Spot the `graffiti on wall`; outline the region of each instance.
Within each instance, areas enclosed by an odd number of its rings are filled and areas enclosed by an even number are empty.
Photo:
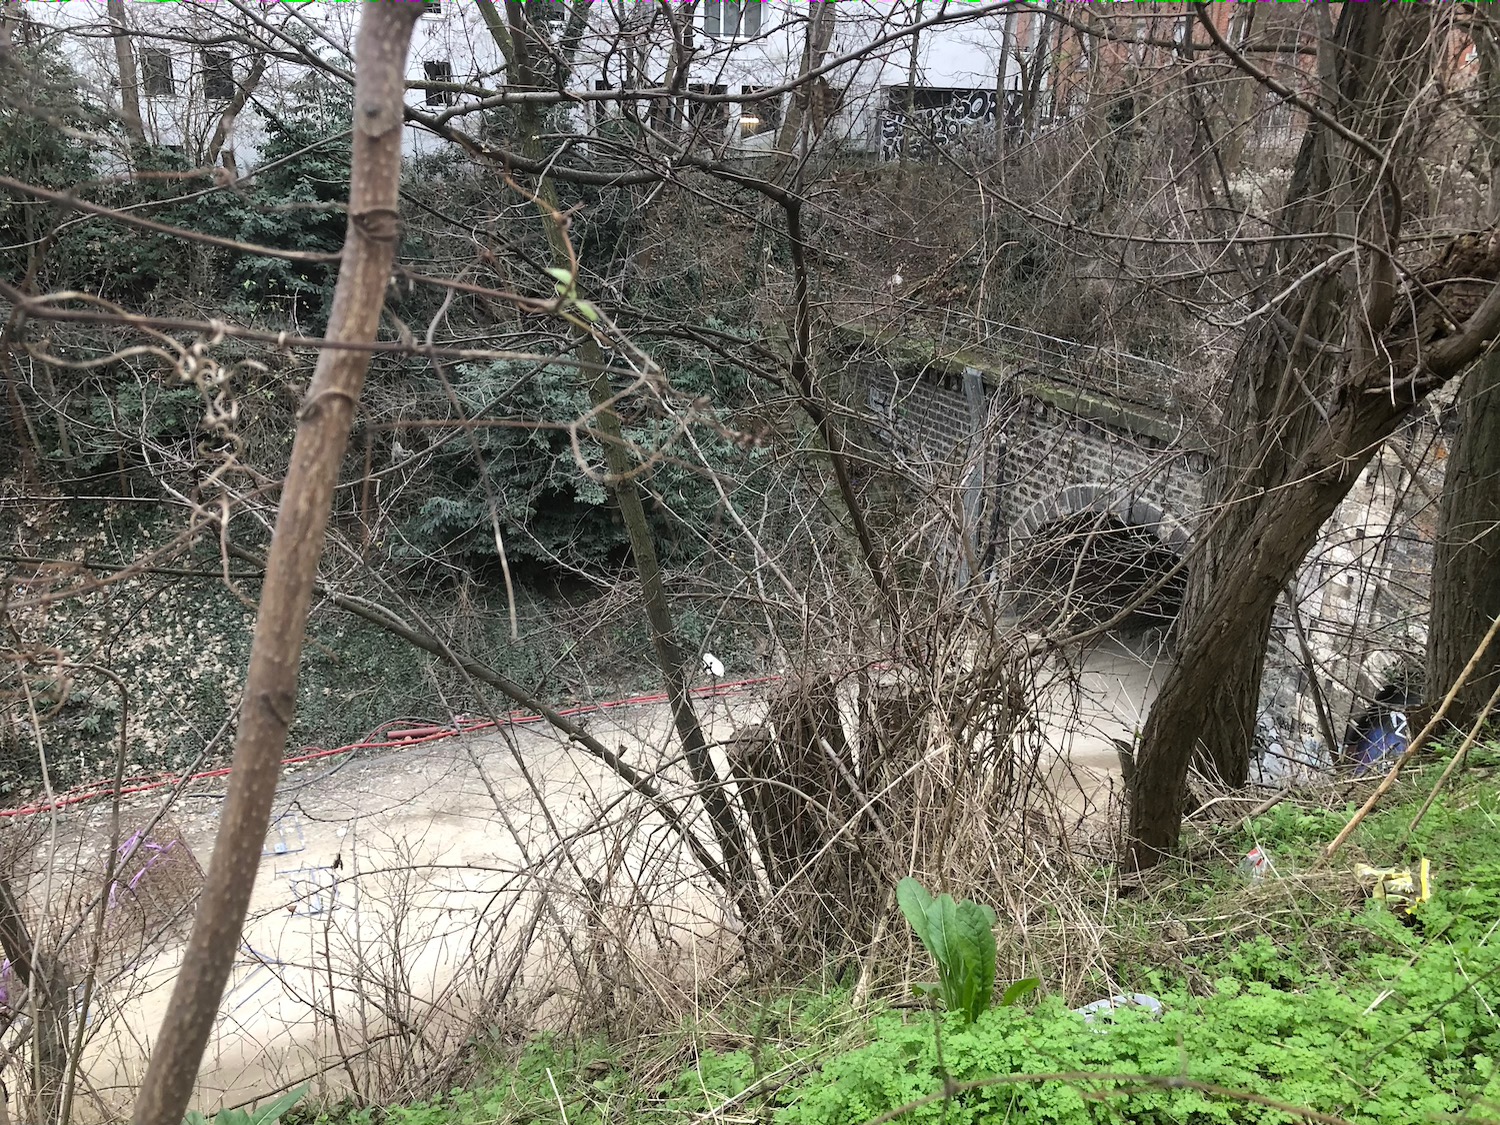
[[[968,138],[977,134],[992,136],[996,118],[997,96],[995,89],[931,88],[889,87],[886,103],[879,115],[881,160],[894,160],[905,156],[912,159],[931,158],[934,147],[960,145]],[[1007,96],[1007,121],[1010,108]]]

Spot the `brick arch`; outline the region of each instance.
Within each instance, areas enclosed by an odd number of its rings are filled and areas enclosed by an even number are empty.
[[[1181,521],[1151,501],[1103,484],[1077,484],[1065,488],[1056,496],[1039,500],[1022,512],[1012,527],[1011,540],[1013,547],[1050,525],[1085,512],[1113,515],[1126,525],[1150,529],[1166,547],[1180,554],[1187,549],[1191,536]]]

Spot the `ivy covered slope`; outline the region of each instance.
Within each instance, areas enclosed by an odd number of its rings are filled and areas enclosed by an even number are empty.
[[[911,1007],[863,1017],[839,994],[731,998],[678,1037],[639,1043],[538,1041],[495,1079],[423,1105],[305,1113],[307,1122],[471,1125],[560,1119],[559,1105],[571,1125],[634,1121],[750,1120],[778,1125],[863,1125],[891,1113],[900,1121],[959,1125],[1013,1121],[1206,1125],[1215,1123],[1500,1121],[1500,799],[1495,782],[1500,745],[1491,745],[1474,760],[1460,789],[1440,798],[1409,839],[1406,832],[1436,774],[1431,771],[1367,821],[1333,865],[1315,872],[1313,862],[1353,809],[1307,812],[1290,803],[1259,819],[1227,847],[1224,858],[1138,903],[1111,904],[1109,977],[1118,991],[1150,991],[1167,1005],[1160,1019],[1128,1008],[1086,1021],[1069,1008],[1081,1000],[1040,991],[1032,1005],[993,1006],[969,1025],[961,1011],[945,1017],[938,1042],[930,1011]],[[1382,903],[1365,900],[1351,872],[1355,862],[1404,865],[1424,856],[1433,863],[1433,895],[1411,923]],[[1256,842],[1272,851],[1279,874],[1250,888],[1238,881],[1232,857]],[[1189,936],[1175,943],[1195,952],[1177,958],[1139,937],[1166,930]],[[933,968],[919,949],[911,969],[919,979]],[[944,1071],[955,1083],[944,1100]]]

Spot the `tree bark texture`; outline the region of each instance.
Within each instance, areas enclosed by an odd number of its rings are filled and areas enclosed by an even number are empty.
[[[233,963],[260,861],[289,725],[293,717],[306,621],[333,495],[351,423],[369,363],[369,352],[356,348],[329,348],[321,352],[299,420],[271,547],[256,623],[229,788],[195,924],[133,1114],[134,1125],[180,1125]],[[346,239],[327,334],[334,341],[360,343],[375,339],[398,239],[398,204],[406,54],[420,3],[364,4],[357,42],[353,155]]]
[[[21,911],[20,903],[8,879],[0,877],[0,948],[10,962],[15,979],[26,988],[28,1005],[34,1013],[32,1066],[28,1067],[31,1088],[29,1099],[23,1099],[23,1107],[37,1122],[57,1121],[65,1083],[68,1055],[67,1017],[71,1010],[69,985],[63,968],[50,952],[39,949]]]
[[[1426,8],[1347,4],[1321,53],[1322,105],[1336,107],[1337,120],[1311,122],[1299,151],[1276,228],[1305,237],[1275,241],[1255,271],[1262,311],[1234,361],[1222,459],[1208,491],[1214,502],[1200,535],[1179,631],[1178,659],[1148,715],[1132,786],[1131,861],[1138,867],[1155,863],[1178,843],[1187,772],[1194,761],[1232,785],[1246,781],[1266,645],[1276,601],[1362,469],[1416,403],[1471,362],[1500,324],[1500,245],[1487,230],[1454,239],[1437,261],[1411,270],[1410,283],[1397,300],[1396,273],[1400,215],[1421,193],[1402,194],[1401,184],[1416,182],[1419,129],[1410,127],[1414,100],[1428,78],[1432,16]]]
[[[211,165],[217,162],[233,131],[236,120],[256,91],[267,69],[268,61],[266,54],[258,53],[254,57],[245,79],[237,84],[235,93],[222,112],[204,154],[204,162]],[[238,168],[230,168],[231,175],[238,176]]]
[[[108,0],[106,7],[120,82],[122,124],[133,141],[144,142],[144,133],[141,109],[139,75],[127,22],[125,0]]]
[[[1459,430],[1449,454],[1441,500],[1432,581],[1432,601],[1425,696],[1436,701],[1455,680],[1500,611],[1500,355],[1492,353],[1468,373],[1458,394]],[[1458,728],[1470,727],[1500,680],[1500,653],[1493,650],[1455,699],[1446,718]]]

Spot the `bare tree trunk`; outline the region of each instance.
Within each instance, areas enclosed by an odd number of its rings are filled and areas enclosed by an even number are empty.
[[[1276,313],[1269,313],[1238,355],[1228,422],[1229,447],[1213,492],[1215,516],[1203,530],[1182,619],[1178,658],[1149,714],[1132,784],[1131,859],[1137,867],[1155,863],[1178,843],[1187,769],[1196,757],[1233,784],[1243,784],[1253,734],[1266,637],[1277,598],[1370,457],[1418,401],[1470,363],[1500,320],[1500,247],[1486,230],[1459,237],[1436,263],[1417,272],[1405,306],[1394,301],[1393,260],[1399,248],[1397,172],[1416,158],[1405,129],[1416,92],[1426,83],[1432,15],[1425,9],[1346,4],[1326,58],[1325,76],[1333,86],[1323,104],[1345,107],[1349,124],[1315,122],[1303,139],[1278,229],[1306,233],[1300,247],[1279,243],[1258,274],[1268,295],[1317,266],[1321,271]],[[1356,234],[1375,249],[1343,258],[1349,269],[1330,269],[1324,239],[1336,233],[1347,247]]]
[[[1335,360],[1307,341],[1336,339],[1345,296],[1336,277],[1322,276],[1303,287],[1299,303],[1285,306],[1287,320],[1296,317],[1293,334],[1271,317],[1259,320],[1236,354],[1225,428],[1228,435],[1225,452],[1208,480],[1206,494],[1222,502],[1272,488],[1295,473],[1300,448],[1317,432],[1322,420],[1307,394],[1291,393],[1288,381],[1299,375],[1314,394],[1325,393],[1337,376]],[[1225,638],[1222,683],[1196,703],[1187,727],[1197,731],[1189,760],[1231,786],[1243,785],[1247,778],[1262,679],[1262,669],[1277,595],[1285,580],[1233,623],[1232,639]],[[1223,576],[1243,562],[1246,535],[1260,514],[1256,503],[1230,503],[1198,534],[1197,559],[1191,571],[1178,629],[1186,650],[1195,634],[1220,620]],[[1329,202],[1335,187],[1333,145],[1338,144],[1314,124],[1304,137],[1281,210],[1283,229],[1315,232],[1334,224]],[[1269,251],[1262,272],[1267,279],[1298,275],[1320,252],[1278,246]],[[1352,53],[1342,42],[1335,58],[1346,66],[1373,64],[1373,55]],[[1143,748],[1138,776],[1150,774],[1150,745]],[[1349,84],[1358,89],[1365,78],[1361,74]],[[1346,17],[1345,35],[1356,33]]]
[[[4,61],[9,52],[21,38],[27,17],[22,0],[0,0],[0,62]],[[0,1100],[1,1107],[4,1100]]]
[[[1250,119],[1254,108],[1257,91],[1255,80],[1247,75],[1240,75],[1232,80],[1231,93],[1225,100],[1229,108],[1225,136],[1220,146],[1220,159],[1226,176],[1234,176],[1239,171],[1250,135]],[[1230,26],[1230,39],[1238,46],[1242,46],[1249,40],[1255,14],[1255,5],[1236,5]]]
[[[302,409],[278,513],[256,625],[229,788],[194,928],[132,1117],[134,1125],[180,1125],[233,963],[257,873],[289,726],[295,711],[299,667],[309,605],[340,465],[369,362],[369,352],[357,347],[323,349]],[[348,228],[327,334],[333,341],[360,344],[375,339],[399,236],[398,200],[405,59],[420,3],[382,3],[363,6],[357,43],[353,149]]]
[[[835,5],[826,3],[809,4],[807,28],[799,67],[797,88],[793,93],[777,139],[777,150],[769,180],[782,184],[788,171],[801,159],[803,147],[802,142],[812,106],[814,84],[806,77],[823,63],[832,42],[836,20]]]
[[[920,56],[920,29],[913,31],[909,38],[909,58],[905,100],[905,123],[897,174],[897,196],[904,196],[910,185],[909,178],[910,149],[918,132],[916,113],[916,93]],[[912,24],[920,24],[922,17],[922,0],[913,0]],[[908,199],[907,205],[912,206],[914,201]]]
[[[127,21],[125,0],[108,0],[107,9],[120,83],[122,123],[130,137],[137,142],[144,141],[144,134],[140,98],[139,76]]]
[[[267,57],[263,54],[256,54],[244,82],[238,83],[234,95],[226,105],[204,154],[204,163],[211,165],[216,163],[230,136],[237,118],[259,85],[267,67]],[[238,168],[230,168],[231,173],[238,176]]]
[[[22,322],[21,315],[18,310],[12,316],[5,329],[0,332],[0,368],[4,371],[7,410],[13,439],[7,445],[14,453],[22,482],[29,482],[35,478],[39,444],[20,392],[22,376],[16,351],[11,344],[11,337],[19,333]],[[0,452],[0,466],[10,459]]]
[[[1435,701],[1454,682],[1500,610],[1500,355],[1493,353],[1467,374],[1458,395],[1459,431],[1448,458],[1440,508],[1432,582],[1426,698]],[[1486,666],[1475,672],[1449,708],[1447,719],[1460,729],[1470,727],[1500,680],[1500,652],[1491,651]]]
[[[30,1111],[35,1122],[57,1121],[66,1076],[68,1052],[67,1015],[70,1010],[68,981],[61,966],[49,952],[39,949],[22,915],[19,902],[8,879],[0,876],[0,947],[11,964],[16,979],[26,988],[34,1018],[32,1082]]]
[[[1008,8],[1003,19],[999,63],[997,72],[995,118],[995,157],[997,161],[1003,158],[1006,147],[1007,102],[1008,84],[1007,80],[1009,63],[1014,47],[1014,32],[1016,13],[1013,8]]]
[[[1500,356],[1493,352],[1466,377],[1457,395],[1458,433],[1448,457],[1441,500],[1432,579],[1425,695],[1431,708],[1454,683],[1495,617],[1500,615]],[[1474,115],[1480,125],[1481,166],[1493,168],[1500,143],[1500,36],[1487,21],[1476,21],[1472,35],[1481,68]],[[1500,652],[1492,652],[1488,661],[1456,696],[1446,717],[1459,729],[1471,728],[1500,676]],[[1491,175],[1486,206],[1487,219],[1493,223],[1500,214],[1500,179]]]
[[[625,523],[642,589],[642,599],[675,727],[700,800],[708,814],[727,869],[727,881],[742,920],[752,924],[759,915],[758,881],[743,829],[725,795],[724,780],[713,761],[690,695],[685,653],[679,643],[655,547],[655,539],[646,516],[632,462],[621,432],[620,421],[611,404],[613,397],[601,350],[591,335],[584,340],[581,355],[587,361],[598,365],[589,388],[604,446],[611,479],[609,487]]]
[[[1386,401],[1365,412],[1355,406],[1332,418],[1328,432],[1308,453],[1302,476],[1266,498],[1247,504],[1254,517],[1235,540],[1241,551],[1228,557],[1213,581],[1210,603],[1195,616],[1180,639],[1176,662],[1151,706],[1133,776],[1130,825],[1131,856],[1134,867],[1152,866],[1176,847],[1183,813],[1186,773],[1210,736],[1228,740],[1210,745],[1216,752],[1207,763],[1237,767],[1248,759],[1267,625],[1281,590],[1316,541],[1316,536],[1382,440],[1397,427],[1411,407]]]
[[[588,366],[587,385],[609,472],[609,488],[625,524],[642,589],[642,602],[652,637],[654,651],[685,758],[723,859],[724,872],[711,872],[730,891],[742,919],[749,923],[759,915],[758,881],[745,832],[735,816],[692,703],[685,660],[661,574],[655,539],[644,509],[636,474],[615,408],[603,348],[594,332],[579,327],[575,332],[581,358]],[[485,19],[506,57],[516,83],[528,87],[536,85],[537,75],[531,62],[524,9],[518,0],[506,0],[507,28],[499,24],[497,13]],[[547,235],[557,266],[570,270],[576,265],[564,231],[554,183],[544,175],[536,183]],[[523,103],[519,113],[525,155],[531,160],[540,157],[540,115],[533,103]]]

